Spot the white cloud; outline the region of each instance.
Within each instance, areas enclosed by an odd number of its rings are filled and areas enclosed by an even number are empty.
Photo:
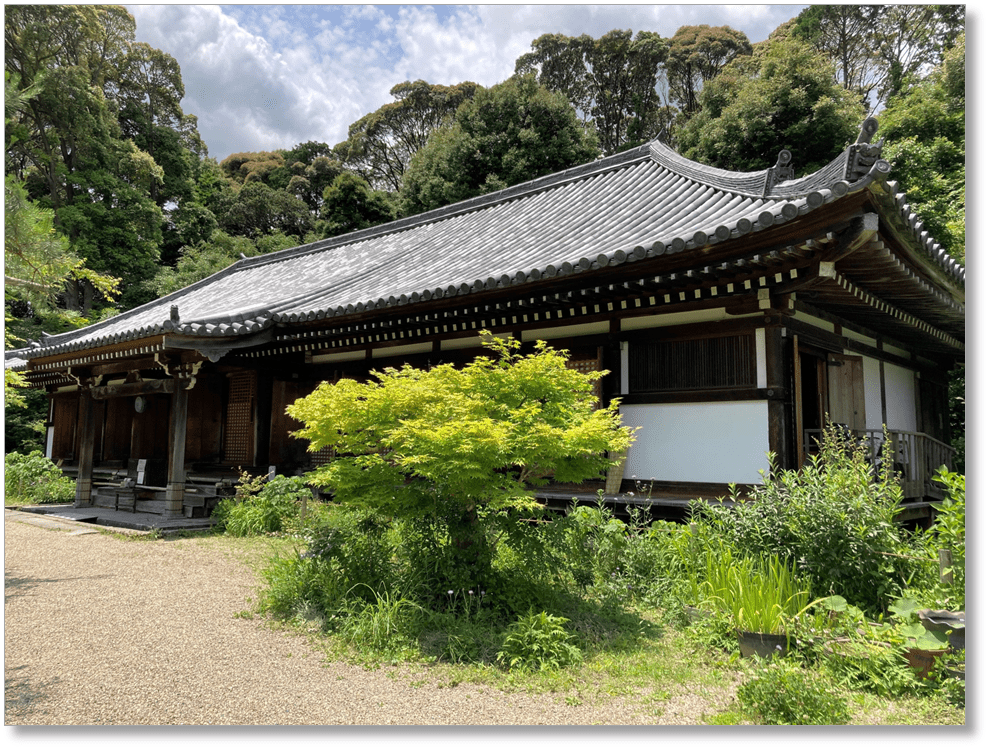
[[[186,91],[182,109],[199,117],[199,130],[214,157],[221,159],[236,151],[283,149],[312,139],[333,145],[346,138],[348,125],[392,99],[387,92],[398,82],[419,79],[449,85],[470,79],[488,87],[512,75],[515,59],[528,50],[532,41],[543,33],[588,34],[597,38],[613,28],[649,29],[670,37],[683,24],[729,25],[746,32],[754,42],[765,38],[778,24],[798,14],[800,6],[513,5],[447,6],[232,6],[142,5],[127,7],[137,20],[137,38],[172,55],[180,64]]]

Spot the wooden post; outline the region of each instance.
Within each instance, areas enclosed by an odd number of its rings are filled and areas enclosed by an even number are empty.
[[[181,379],[177,379],[172,398],[171,420],[169,433],[170,439],[168,471],[168,481],[166,489],[166,499],[165,514],[171,516],[182,516],[185,488],[185,454],[188,414],[188,392],[185,388],[187,383]]]
[[[793,369],[793,406],[794,410],[796,463],[794,468],[801,469],[805,461],[805,452],[803,428],[803,411],[802,374],[799,347],[799,338],[795,333],[792,337]]]
[[[789,424],[787,403],[789,399],[788,392],[788,376],[784,348],[783,328],[778,321],[767,315],[765,329],[765,351],[766,361],[769,450],[775,454],[777,467],[783,469],[795,468],[794,459],[789,446],[788,433]]]
[[[939,549],[938,552],[941,583],[948,585],[953,585],[952,558],[951,551],[946,549]]]
[[[75,507],[87,507],[92,506],[92,488],[94,445],[96,436],[95,421],[95,402],[88,387],[82,387],[80,394],[80,405],[81,411],[79,425],[79,451],[78,476],[76,484]]]

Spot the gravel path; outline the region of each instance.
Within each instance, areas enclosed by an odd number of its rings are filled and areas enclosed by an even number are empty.
[[[698,724],[702,712],[716,712],[720,699],[674,696],[661,717],[643,715],[642,710],[618,700],[603,704],[567,705],[562,695],[508,694],[475,684],[439,685],[426,669],[387,669],[372,671],[341,663],[328,663],[298,635],[270,630],[257,620],[236,618],[257,585],[254,574],[243,562],[187,539],[135,544],[94,530],[90,526],[7,510],[5,514],[5,721],[6,725],[333,725],[473,725]]]

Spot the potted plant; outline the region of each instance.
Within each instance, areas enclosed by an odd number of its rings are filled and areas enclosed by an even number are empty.
[[[909,598],[900,598],[889,608],[898,623],[897,632],[904,642],[906,659],[919,678],[923,679],[930,675],[936,659],[947,654],[950,630],[942,631],[926,628],[920,619],[920,607],[916,600]]]
[[[762,559],[742,558],[734,559],[730,555],[711,565],[707,579],[711,602],[729,615],[735,627],[740,650],[743,657],[759,656],[765,658],[787,653],[789,646],[789,630],[794,620],[811,606],[809,589],[796,576],[794,566],[774,555]]]

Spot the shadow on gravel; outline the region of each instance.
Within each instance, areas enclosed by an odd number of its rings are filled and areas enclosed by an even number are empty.
[[[6,668],[5,683],[5,723],[9,725],[23,719],[36,712],[39,708],[38,703],[48,697],[51,688],[60,680],[56,677],[46,681],[32,682],[30,677],[17,674],[27,666],[19,666]]]
[[[112,575],[101,575],[57,578],[47,578],[17,577],[5,572],[4,586],[5,590],[5,602],[18,597],[28,595],[36,588],[43,584],[64,582],[76,580],[86,580],[107,579],[113,577]]]

